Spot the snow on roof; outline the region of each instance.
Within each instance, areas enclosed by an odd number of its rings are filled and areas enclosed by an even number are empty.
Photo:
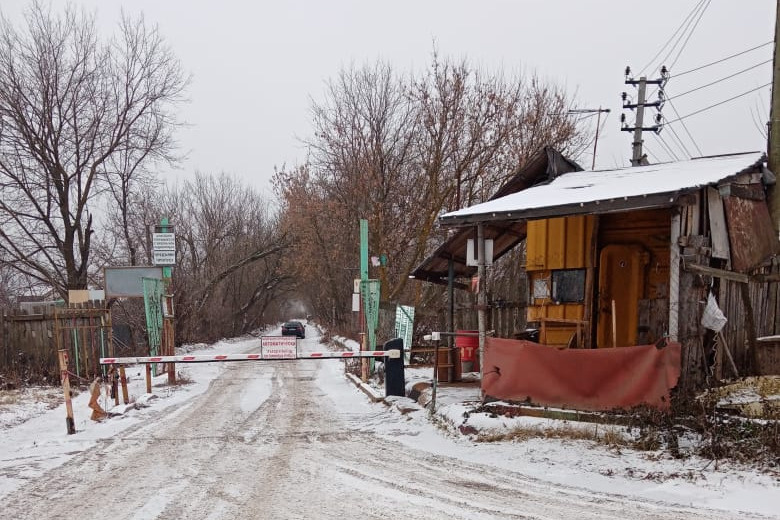
[[[756,164],[764,156],[760,151],[741,154],[705,158],[635,167],[626,167],[612,170],[580,171],[563,174],[548,184],[535,186],[512,194],[443,215],[441,220],[454,219],[493,213],[518,212],[536,208],[545,208],[667,193],[710,185],[737,174]]]

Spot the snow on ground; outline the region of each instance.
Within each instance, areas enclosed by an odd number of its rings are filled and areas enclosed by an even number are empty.
[[[320,365],[317,382],[333,401],[346,410],[372,410],[366,429],[414,448],[519,472],[543,481],[691,506],[757,513],[780,519],[780,478],[753,469],[715,463],[694,457],[678,460],[659,452],[643,452],[622,448],[610,448],[592,441],[534,436],[499,442],[477,442],[470,436],[461,434],[450,425],[460,425],[479,396],[477,387],[438,387],[436,415],[407,398],[389,398],[383,403],[374,403],[344,376],[344,363],[335,360],[309,361]],[[74,397],[73,403],[77,434],[66,435],[64,404],[51,409],[52,394],[30,406],[23,404],[29,400],[17,395],[15,406],[0,401],[0,499],[21,485],[20,475],[33,478],[83,452],[104,439],[118,435],[130,426],[153,421],[158,415],[176,413],[186,408],[192,398],[204,392],[224,368],[220,363],[178,365],[177,370],[188,383],[169,388],[165,374],[154,379],[154,396],[145,394],[144,367],[135,367],[127,371],[131,400],[145,406],[129,407],[122,415],[97,423],[89,420],[88,396],[85,391]],[[525,417],[510,418],[482,413],[468,415],[468,423],[483,432],[507,432],[519,427],[540,429],[560,428],[563,421]],[[201,347],[193,353],[239,353],[258,346],[258,338],[239,338]],[[247,383],[246,398],[268,395],[271,383],[259,380]],[[407,382],[431,381],[432,370],[407,370]],[[323,348],[307,337],[303,344],[310,348]],[[340,343],[351,349],[357,349],[357,343],[341,339]],[[104,398],[101,404],[108,410],[109,400]]]
[[[631,449],[611,447],[588,440],[547,437],[543,432],[570,429],[611,428],[608,426],[523,416],[507,417],[485,413],[473,413],[464,417],[480,400],[478,387],[438,385],[435,419],[432,423],[428,409],[405,414],[407,434],[397,437],[403,443],[432,452],[518,471],[539,479],[565,485],[585,487],[597,491],[631,495],[655,500],[708,508],[759,513],[780,519],[780,479],[776,471],[772,474],[726,462],[717,463],[698,457],[675,459],[661,451],[639,451]],[[521,428],[538,434],[512,441],[492,442],[476,442],[472,436],[459,434],[456,428],[465,422],[481,433],[508,433]],[[416,382],[432,382],[433,370],[429,368],[405,370],[408,389]],[[334,338],[348,349],[359,350],[359,343],[343,338]],[[391,434],[399,428],[396,420],[385,424]],[[330,388],[329,393],[339,392],[338,388]],[[339,378],[328,378],[322,385]]]

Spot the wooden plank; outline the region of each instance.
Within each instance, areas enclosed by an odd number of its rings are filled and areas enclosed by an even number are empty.
[[[707,188],[707,202],[712,246],[712,257],[725,260],[730,262],[730,249],[727,228],[722,200],[718,190],[711,188]]]
[[[700,235],[700,204],[699,202],[700,198],[698,193],[695,193],[693,199],[693,203],[683,207],[683,223],[684,227],[682,235]]]
[[[593,216],[589,240],[587,245],[588,249],[586,253],[587,259],[586,265],[585,298],[583,310],[583,318],[587,321],[584,332],[584,343],[579,346],[589,349],[593,347],[594,326],[593,321],[594,312],[593,312],[595,296],[595,268],[598,258],[598,237],[600,222],[599,216]]]
[[[655,343],[666,334],[668,314],[668,300],[665,298],[661,299],[644,299],[639,301],[638,310],[638,319],[637,344],[646,344]]]
[[[670,230],[670,247],[669,310],[669,339],[674,342],[678,341],[679,315],[680,279],[680,252],[678,242],[680,235],[680,214],[676,212],[672,215]]]
[[[750,280],[750,275],[714,268],[693,263],[688,263],[683,267],[686,271],[710,276],[741,283],[748,283]]]

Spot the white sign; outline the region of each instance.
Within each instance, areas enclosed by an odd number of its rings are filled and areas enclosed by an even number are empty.
[[[475,240],[469,238],[467,241],[466,266],[478,266],[478,252],[475,246]],[[484,239],[485,266],[492,266],[493,260],[493,239]]]
[[[261,359],[297,359],[297,337],[293,336],[263,336],[261,339]]]
[[[153,265],[171,266],[175,265],[176,255],[175,251],[158,250],[156,248],[153,252]]]
[[[175,233],[153,233],[153,249],[156,251],[175,251]]]

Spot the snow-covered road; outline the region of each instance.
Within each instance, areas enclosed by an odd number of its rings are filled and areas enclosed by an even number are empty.
[[[144,412],[143,420],[111,419],[105,423],[126,421],[125,427],[108,436],[97,435],[89,448],[59,454],[63,462],[46,467],[46,447],[33,441],[29,453],[4,454],[0,475],[17,479],[18,485],[3,496],[0,517],[11,519],[107,518],[119,519],[313,519],[317,518],[486,519],[531,518],[697,519],[748,518],[752,515],[715,511],[593,490],[591,486],[554,483],[516,468],[484,462],[463,443],[464,458],[450,450],[431,449],[431,435],[441,435],[442,445],[454,442],[435,430],[412,426],[413,419],[379,403],[371,403],[344,379],[340,361],[301,361],[225,363],[202,393],[188,399],[161,399]],[[301,343],[305,349],[320,349],[314,328],[309,326],[309,337]],[[256,340],[238,345],[243,352],[258,348]],[[81,431],[67,441],[89,434]],[[64,437],[64,417],[59,425]]]

